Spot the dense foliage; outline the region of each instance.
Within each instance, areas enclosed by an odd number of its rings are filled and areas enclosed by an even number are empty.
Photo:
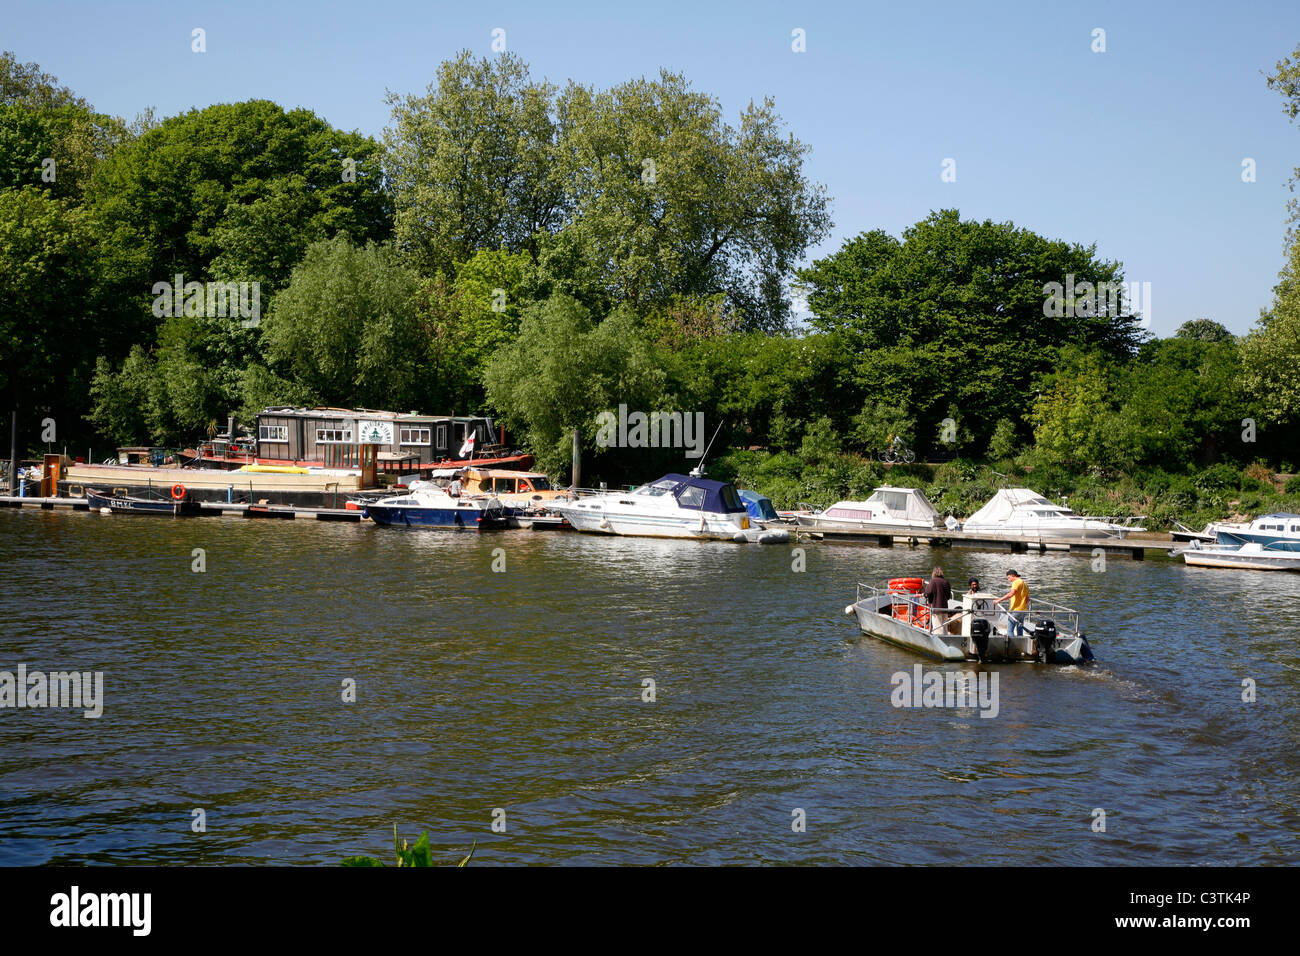
[[[476,59],[467,52],[438,66],[426,92],[389,97],[393,118],[381,141],[335,128],[313,112],[256,100],[128,121],[103,115],[35,65],[0,56],[0,388],[22,416],[23,451],[36,451],[42,416],[59,421],[57,445],[195,441],[234,413],[244,425],[266,404],[311,403],[496,414],[550,473],[566,473],[575,429],[582,437],[584,478],[619,483],[696,463],[679,448],[597,448],[598,414],[617,409],[704,414],[714,471],[771,493],[781,506],[865,493],[883,480],[923,485],[942,509],[966,514],[1010,479],[1108,512],[1141,510],[1165,519],[1286,501],[1300,489],[1275,474],[1293,469],[1300,446],[1300,246],[1293,233],[1271,309],[1240,339],[1213,320],[1192,316],[1168,339],[1147,336],[1118,262],[1100,259],[1092,245],[1043,236],[1013,223],[963,219],[957,209],[933,210],[897,237],[874,229],[800,269],[806,251],[830,232],[829,198],[804,172],[809,147],[789,134],[771,101],[752,104],[729,121],[715,99],[669,71],[600,89],[535,81],[517,56]],[[1293,121],[1300,112],[1300,49],[1268,78]],[[255,313],[213,307],[213,285],[257,289]],[[878,454],[893,441],[918,451],[922,464],[884,468]],[[804,300],[811,315],[796,323],[790,302]]]

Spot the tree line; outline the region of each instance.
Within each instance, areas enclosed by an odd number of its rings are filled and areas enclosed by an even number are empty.
[[[0,61],[0,374],[5,395],[27,423],[25,449],[38,448],[36,420],[55,417],[61,443],[181,443],[208,435],[233,412],[245,425],[267,404],[316,404],[496,415],[552,474],[565,470],[573,428],[587,436],[587,476],[638,482],[660,467],[681,467],[681,449],[595,449],[596,415],[611,408],[699,411],[724,427],[717,446],[745,450],[721,465],[758,479],[783,474],[789,495],[820,487],[810,476],[832,456],[869,458],[895,438],[930,458],[1019,463],[1110,476],[1142,472],[1187,473],[1224,461],[1290,470],[1300,443],[1300,246],[1291,238],[1272,306],[1245,337],[1193,316],[1167,339],[1148,334],[1119,263],[1098,258],[1095,246],[1042,236],[1012,223],[963,219],[957,209],[934,210],[897,237],[872,229],[806,266],[805,253],[830,233],[830,197],[804,170],[809,147],[790,134],[771,100],[751,104],[733,119],[681,75],[665,71],[602,89],[537,81],[518,57],[460,55],[441,64],[425,93],[389,96],[391,122],[380,139],[337,129],[313,112],[256,100],[128,121],[105,115],[37,67],[6,53]],[[1268,77],[1293,120],[1300,109],[1300,48]],[[257,314],[212,305],[212,283],[254,285]],[[828,480],[825,494],[847,491],[846,480]]]

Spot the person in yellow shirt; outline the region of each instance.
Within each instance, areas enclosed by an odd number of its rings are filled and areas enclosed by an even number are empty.
[[[1010,588],[1007,593],[995,601],[995,605],[1009,600],[1007,633],[1009,637],[1019,636],[1024,633],[1023,621],[1029,610],[1029,592],[1027,584],[1018,574],[1015,570],[1007,570],[1006,575]]]

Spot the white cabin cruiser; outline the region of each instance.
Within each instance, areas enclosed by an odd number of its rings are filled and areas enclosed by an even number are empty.
[[[1275,540],[1270,542],[1249,541],[1241,544],[1227,544],[1203,545],[1194,541],[1192,545],[1180,551],[1187,566],[1232,569],[1300,571],[1300,540],[1294,541]]]
[[[922,578],[893,579],[885,586],[859,583],[855,602],[844,609],[846,614],[855,615],[861,631],[890,643],[941,661],[962,661],[967,660],[1080,664],[1095,659],[1087,639],[1080,629],[1078,611],[1046,601],[1032,600],[1020,634],[1009,636],[1007,611],[994,603],[997,595],[987,592],[967,593],[950,602],[946,614],[930,608],[920,592]]]
[[[557,501],[550,505],[552,511],[563,516],[575,530],[590,533],[636,536],[754,541],[762,543],[778,543],[789,539],[788,532],[752,528],[748,511],[732,484],[704,478],[699,472],[688,475],[670,473],[633,491],[624,491],[585,496],[571,502]]]
[[[1079,515],[1067,506],[1057,504],[1027,488],[1001,489],[987,504],[961,523],[962,531],[974,534],[1023,538],[1080,538],[1087,539],[1122,538],[1132,531],[1145,531],[1143,527],[1131,523],[1141,519],[1127,518],[1120,523],[1104,518]]]
[[[821,530],[852,531],[880,531],[903,533],[912,530],[927,533],[943,526],[939,514],[920,489],[883,486],[875,489],[866,501],[841,501],[820,512],[798,512],[792,513],[800,525]]]
[[[1300,515],[1292,513],[1274,513],[1259,516],[1248,523],[1240,524],[1214,523],[1207,526],[1206,531],[1214,533],[1219,544],[1238,545],[1253,542],[1264,544],[1280,541],[1300,543]]]

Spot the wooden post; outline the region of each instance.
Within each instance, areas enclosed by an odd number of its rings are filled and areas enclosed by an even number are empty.
[[[11,414],[11,447],[9,471],[9,494],[14,495],[18,486],[17,473],[17,411],[13,410]]]
[[[576,427],[573,431],[573,440],[571,482],[574,489],[580,488],[581,472],[581,462],[580,439],[579,431]]]

